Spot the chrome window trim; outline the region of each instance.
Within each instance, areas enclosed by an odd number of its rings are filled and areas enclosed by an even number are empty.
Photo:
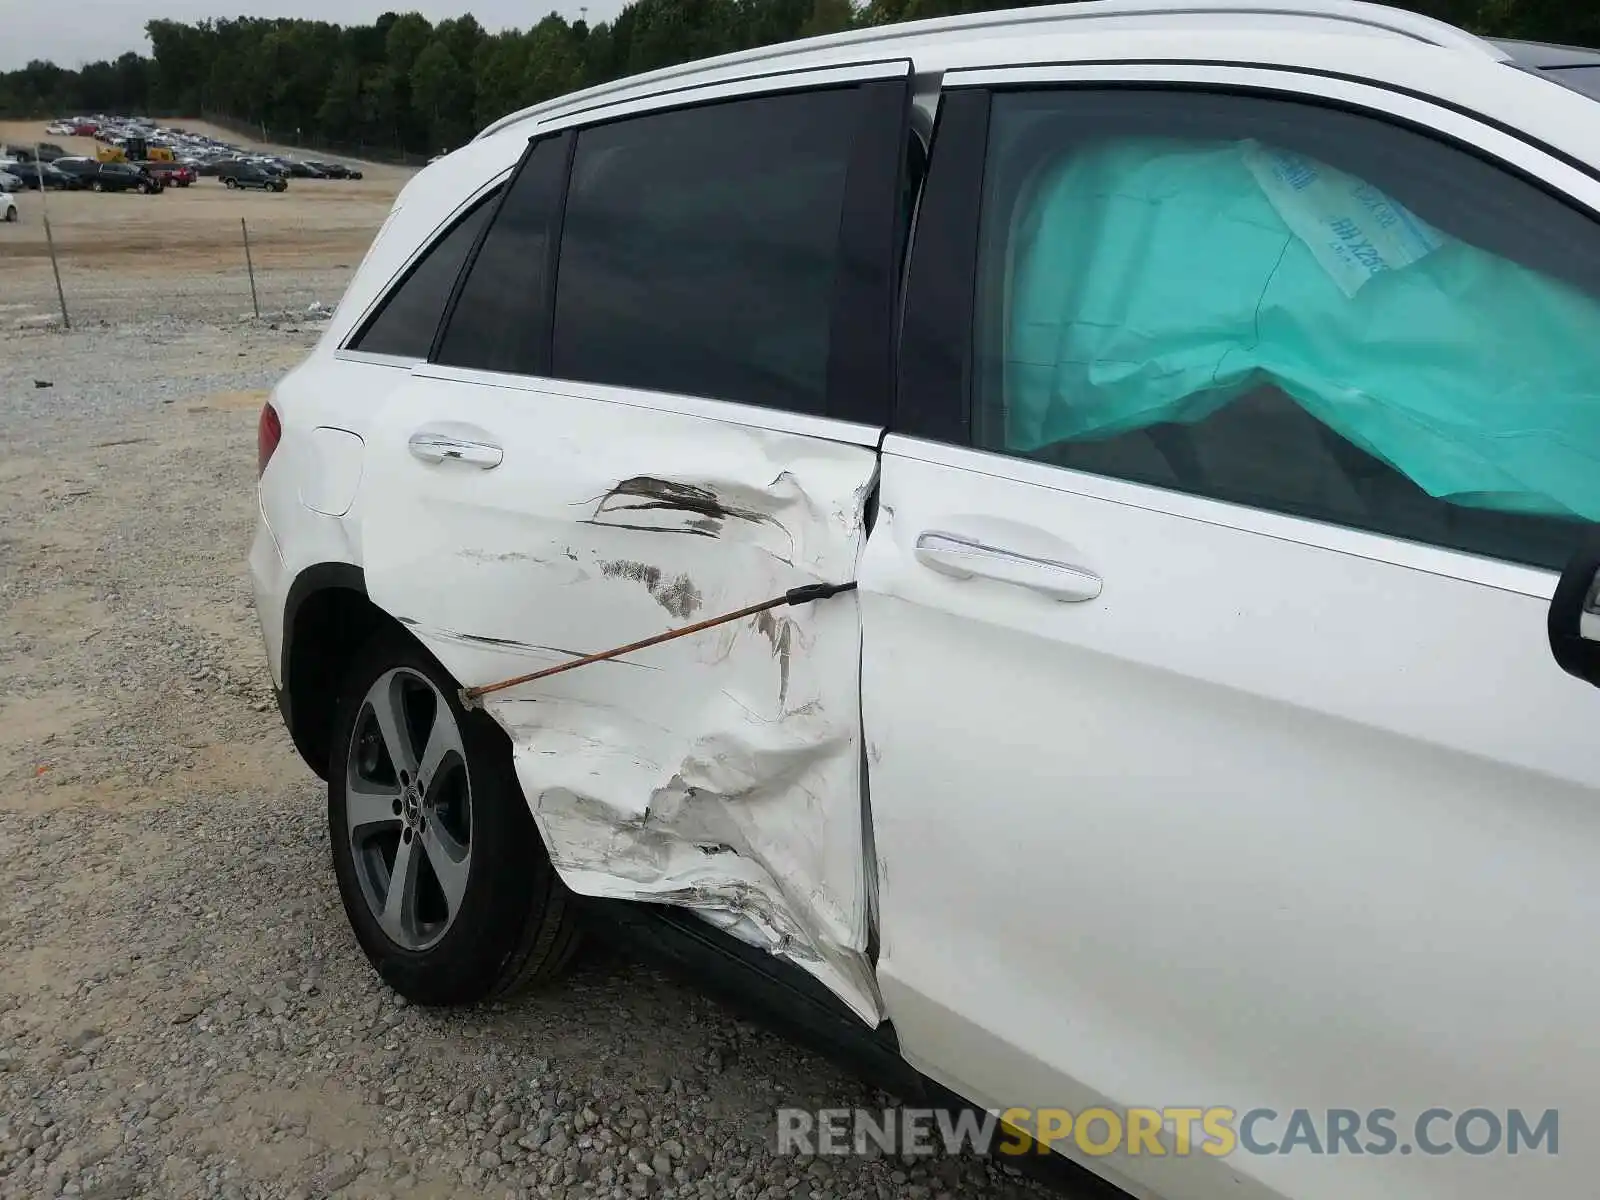
[[[881,428],[820,415],[800,413],[690,395],[656,392],[641,388],[617,386],[545,377],[520,375],[419,362],[411,372],[414,378],[478,385],[686,415],[780,433],[876,448],[882,435]]]

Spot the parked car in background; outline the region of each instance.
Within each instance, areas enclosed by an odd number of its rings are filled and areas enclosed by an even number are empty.
[[[318,160],[314,161],[308,160],[308,165],[314,168],[327,178],[340,180],[361,179],[362,175],[361,171],[342,163],[322,161]]]
[[[287,191],[288,183],[284,176],[254,164],[242,163],[228,168],[221,176],[223,182],[229,189],[259,190],[277,192]]]
[[[1106,0],[885,25],[626,77],[510,114],[407,183],[317,345],[261,409],[251,575],[270,669],[295,746],[325,781],[332,873],[356,940],[382,981],[422,1005],[472,1004],[557,978],[581,935],[629,938],[871,1070],[914,1111],[950,1091],[1135,1196],[1187,1200],[1558,1200],[1595,1195],[1595,1155],[1581,1130],[1599,1123],[1594,948],[1600,911],[1600,430],[1600,102],[1527,53],[1407,11],[1332,0]],[[798,591],[783,608],[526,685],[531,672]]]
[[[192,169],[194,178],[207,177],[220,178],[236,171],[238,163],[249,164],[275,176],[306,178],[332,177],[361,179],[361,171],[343,165],[252,149],[173,126],[163,126],[146,118],[99,114],[89,117],[66,118],[51,125],[53,130],[69,133],[93,125],[93,136],[108,147],[100,153],[150,165],[151,152],[170,152],[174,163]],[[161,172],[175,186],[182,186],[181,176]],[[48,145],[40,150],[40,157],[49,158],[51,151],[60,149]]]
[[[82,187],[88,187],[93,178],[97,175],[101,164],[97,159],[80,156],[66,156],[55,161],[52,165],[55,169],[78,180]]]
[[[197,175],[193,168],[175,161],[145,161],[138,164],[163,182],[164,186],[173,186],[186,189],[197,180]]]
[[[18,175],[0,168],[0,192],[13,193],[24,190],[25,186],[23,179]]]
[[[3,148],[5,156],[19,162],[29,162],[36,161],[50,162],[63,156],[64,152],[60,147],[50,143],[39,144],[8,144]]]
[[[47,188],[54,190],[77,190],[84,185],[76,176],[66,173],[49,162],[30,162],[26,163],[0,163],[0,169],[18,177],[27,190]]]
[[[161,193],[164,189],[163,181],[151,172],[135,164],[123,162],[103,162],[98,164],[98,170],[88,178],[90,190],[97,192],[135,191],[148,195]]]
[[[13,144],[5,146],[5,153],[21,162],[29,162],[34,161],[51,162],[65,155],[65,151],[59,146],[52,143],[40,143],[36,144]]]
[[[46,164],[42,164],[42,174],[44,185],[53,189],[64,190],[80,190],[85,186],[83,181],[77,177],[63,171],[56,165],[59,159]]]

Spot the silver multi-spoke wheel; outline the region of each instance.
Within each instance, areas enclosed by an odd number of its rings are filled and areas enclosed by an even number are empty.
[[[355,872],[361,892],[383,932],[397,945],[411,951],[424,951],[440,940],[456,918],[466,891],[472,852],[471,786],[461,732],[451,707],[429,678],[404,666],[384,672],[368,689],[355,722],[347,765],[345,811]]]
[[[340,896],[358,942],[383,979],[412,1002],[430,1005],[476,1004],[557,977],[576,949],[580,934],[579,914],[550,862],[515,774],[511,742],[487,714],[464,710],[454,696],[460,684],[399,625],[370,634],[346,668],[337,699],[328,772],[328,834]]]

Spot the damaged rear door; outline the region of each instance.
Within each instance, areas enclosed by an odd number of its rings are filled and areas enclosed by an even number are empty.
[[[890,349],[910,71],[902,61],[815,71],[616,106],[536,137],[465,272],[433,355],[390,400],[369,448],[362,525],[369,595],[410,627],[464,686],[491,682],[656,634],[815,582],[854,578],[890,387]],[[561,877],[580,894],[679,904],[807,969],[871,1024],[883,1015],[871,971],[859,703],[860,623],[853,593],[771,613],[485,698],[486,709],[510,735],[519,780]]]

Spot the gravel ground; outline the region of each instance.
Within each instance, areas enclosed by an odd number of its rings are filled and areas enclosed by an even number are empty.
[[[61,265],[69,318],[75,329],[97,329],[144,316],[139,328],[148,328],[151,313],[160,313],[157,325],[170,325],[174,320],[240,322],[254,314],[249,279],[242,264],[228,261],[197,265],[177,281],[153,277],[145,258],[142,270],[73,261]],[[12,331],[25,334],[60,324],[59,300],[48,260],[20,258],[4,253],[9,248],[0,243],[0,265],[6,285],[0,295],[0,336]],[[302,317],[312,303],[336,303],[350,269],[257,266],[256,270],[257,298],[264,322]],[[25,355],[39,350],[39,344],[25,338],[18,343],[4,342],[9,362],[17,345]],[[359,261],[359,253],[350,256],[352,266]]]
[[[207,324],[172,317],[64,332],[0,328],[0,946],[0,1197],[495,1197],[1023,1197],[1035,1189],[984,1163],[781,1159],[769,1150],[777,1108],[886,1103],[825,1064],[674,982],[597,946],[557,988],[510,1005],[443,1013],[409,1007],[378,981],[349,934],[330,870],[321,786],[295,757],[273,707],[243,566],[253,514],[254,421],[266,387],[312,343],[312,326],[238,322],[232,305]],[[184,312],[205,304],[201,286]]]

